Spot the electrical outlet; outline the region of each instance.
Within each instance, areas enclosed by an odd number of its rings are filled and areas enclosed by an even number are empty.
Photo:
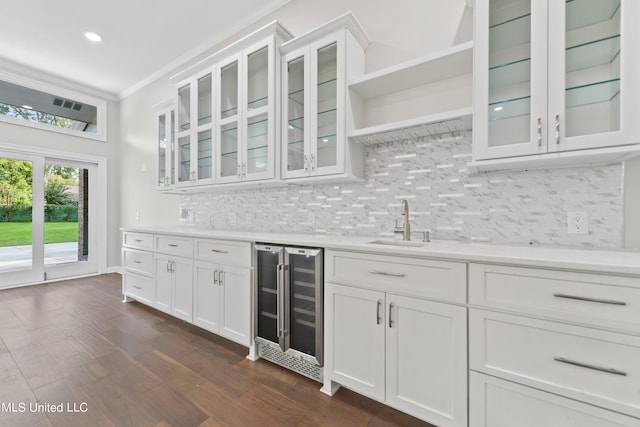
[[[588,217],[587,212],[567,212],[568,234],[576,234],[585,235],[589,234]]]

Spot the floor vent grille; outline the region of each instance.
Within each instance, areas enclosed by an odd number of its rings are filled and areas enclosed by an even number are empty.
[[[321,383],[323,382],[323,368],[303,358],[291,354],[285,353],[278,346],[274,344],[259,342],[258,344],[258,355],[262,358],[284,367]]]

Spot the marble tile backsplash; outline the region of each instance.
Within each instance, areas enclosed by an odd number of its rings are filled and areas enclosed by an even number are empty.
[[[366,154],[366,182],[337,185],[310,185],[271,189],[190,194],[181,196],[180,208],[192,210],[196,224],[228,230],[370,235],[391,236],[395,220],[402,221],[400,207],[403,198],[409,201],[412,232],[430,230],[432,238],[503,243],[528,243],[546,245],[585,246],[604,248],[620,248],[623,244],[623,164],[605,166],[511,172],[469,174],[465,163],[471,159],[471,136],[467,134],[457,139],[373,146],[368,148]],[[590,233],[586,235],[567,234],[567,213],[571,211],[582,211],[588,213]],[[413,238],[421,239],[417,233]]]

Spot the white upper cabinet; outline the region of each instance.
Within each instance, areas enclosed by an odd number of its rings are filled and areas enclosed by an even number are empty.
[[[157,152],[156,167],[157,165],[156,184],[158,190],[167,190],[172,188],[175,181],[175,111],[171,105],[156,109],[156,121],[157,131],[156,136]]]
[[[207,188],[216,185],[275,179],[277,167],[276,144],[279,134],[279,88],[280,56],[278,47],[292,36],[275,21],[199,62],[172,78],[176,85],[176,114],[175,187],[184,191],[188,187]]]
[[[213,104],[213,86],[211,68],[178,83],[176,106],[177,104],[177,137],[175,166],[177,173],[175,186],[180,187],[214,182],[213,157],[214,153],[212,144]]]
[[[272,36],[218,63],[216,67],[216,74],[219,85],[217,103],[219,114],[216,134],[220,153],[217,157],[218,183],[234,182],[275,178],[276,125],[277,121],[276,84],[276,57],[275,40]]]
[[[354,128],[347,85],[348,80],[364,73],[364,51],[369,41],[352,14],[346,14],[309,33],[305,34],[282,45],[282,131],[283,135],[281,175],[283,179],[323,177],[319,180],[341,180],[362,177],[363,169],[363,147],[352,145],[347,140],[348,129]]]
[[[635,52],[640,44],[640,32],[635,21],[640,14],[640,3],[633,0],[603,0],[535,1],[477,0],[475,5],[474,108],[474,161],[512,157],[531,156],[534,160],[575,158],[596,153],[604,155],[634,151],[632,145],[640,142],[640,124],[636,116],[640,110],[639,57]],[[612,146],[630,146],[612,150]]]

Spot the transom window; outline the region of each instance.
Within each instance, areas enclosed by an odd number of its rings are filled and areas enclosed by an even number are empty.
[[[7,122],[85,137],[106,141],[106,102],[95,98],[19,77],[2,73],[0,77],[0,120]]]

